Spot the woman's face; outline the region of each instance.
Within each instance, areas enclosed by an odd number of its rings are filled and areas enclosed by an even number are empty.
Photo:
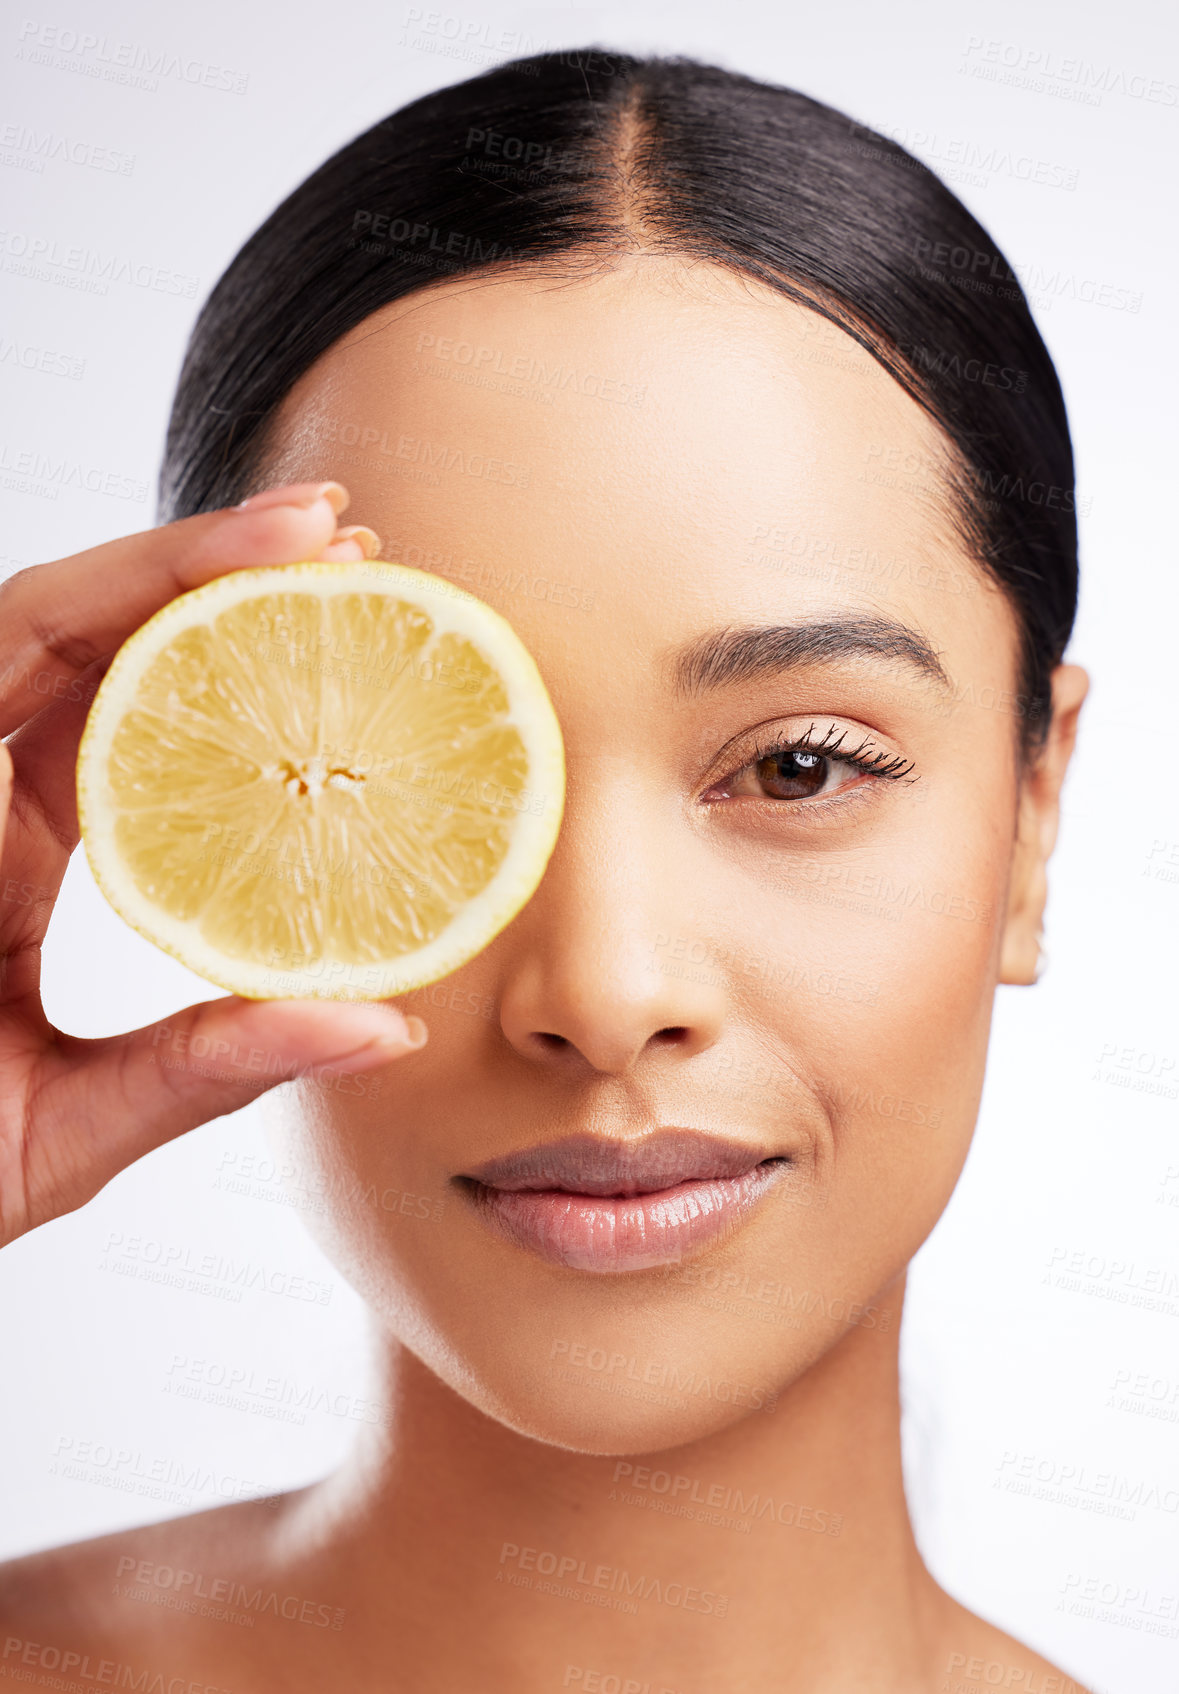
[[[650,1451],[704,1436],[761,1409],[842,1338],[891,1347],[881,1300],[938,1218],[959,1174],[974,1124],[1012,880],[1019,809],[1017,631],[1007,600],[968,558],[945,511],[939,431],[860,346],[811,312],[714,266],[644,256],[568,280],[484,275],[442,283],[377,313],[317,362],[282,410],[273,480],[338,477],[353,493],[349,519],[377,530],[384,558],[422,567],[468,588],[507,617],[538,662],[564,732],[569,783],[562,831],[538,892],[488,949],[444,981],[401,1000],[430,1024],[429,1044],[356,1091],[303,1084],[286,1149],[327,1202],[316,1226],[327,1250],[392,1332],[459,1393],[494,1418],[549,1443],[598,1453]],[[663,1127],[720,1138],[719,1176],[758,1167],[720,1190],[719,1225],[689,1222],[683,1198],[661,1219],[620,1184],[551,1227],[554,1202],[505,1201],[470,1180],[510,1155],[543,1149],[526,1171],[623,1170],[640,1142],[675,1176],[678,1158],[714,1156],[707,1142],[652,1138]],[[805,741],[862,762],[772,750]]]

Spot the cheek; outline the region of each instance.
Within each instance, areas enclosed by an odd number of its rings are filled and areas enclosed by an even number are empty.
[[[873,1247],[872,1259],[861,1268],[868,1281],[899,1272],[933,1227],[949,1199],[970,1146],[982,1088],[991,1015],[998,936],[993,911],[965,903],[957,913],[914,904],[889,923],[890,943],[879,973],[879,998],[858,1017],[843,1061],[825,1072],[822,1087],[830,1099],[840,1178],[833,1186],[833,1228]]]
[[[902,1268],[944,1209],[968,1151],[982,1087],[998,962],[1009,849],[1001,833],[960,809],[955,817],[929,815],[921,831],[865,854],[807,860],[799,854],[775,900],[762,902],[762,952],[777,963],[745,998],[745,1015],[820,1107],[825,1128],[827,1226],[822,1243],[855,1279],[886,1280]]]
[[[801,1203],[774,1205],[716,1252],[644,1287],[644,1297],[561,1275],[488,1239],[446,1184],[467,1126],[479,1119],[480,1103],[518,1093],[520,1108],[530,1116],[545,1079],[504,1060],[499,1024],[478,1014],[498,993],[494,949],[448,980],[448,1001],[423,1008],[432,1033],[424,1054],[389,1068],[366,1097],[304,1084],[285,1123],[283,1153],[324,1201],[307,1219],[328,1254],[388,1327],[454,1389],[496,1419],[539,1438],[588,1451],[635,1453],[694,1439],[761,1408],[853,1328],[860,1346],[892,1346],[893,1332],[874,1306],[936,1222],[962,1167],[976,1116],[990,1020],[1007,861],[1003,835],[960,805],[856,856],[800,852],[736,864],[722,856],[700,865],[712,894],[691,939],[724,1006],[715,1046],[679,1087],[697,1123],[765,1128],[788,1117],[809,1124],[816,1152],[812,1194]],[[666,962],[673,977],[697,967],[693,958]]]
[[[423,1315],[413,1289],[422,1282],[429,1286],[429,1265],[447,1254],[446,1240],[457,1204],[439,1171],[408,1127],[413,1118],[412,1099],[404,1098],[395,1066],[358,1078],[339,1078],[339,1087],[302,1081],[291,1086],[285,1099],[272,1100],[268,1114],[268,1137],[287,1172],[307,1228],[335,1266],[379,1316],[412,1345],[422,1329]]]

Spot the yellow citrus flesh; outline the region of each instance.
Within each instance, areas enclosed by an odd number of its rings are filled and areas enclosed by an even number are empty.
[[[114,908],[141,933],[214,983],[248,997],[384,998],[437,979],[472,957],[506,925],[536,889],[556,839],[565,795],[560,728],[533,659],[500,614],[447,581],[404,566],[373,564],[310,563],[232,573],[169,603],[123,645],[95,698],[78,756],[78,797],[83,841],[97,881]]]

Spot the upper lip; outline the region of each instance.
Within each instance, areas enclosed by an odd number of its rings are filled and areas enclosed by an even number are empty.
[[[466,1180],[506,1192],[557,1191],[601,1197],[626,1197],[665,1190],[686,1181],[735,1178],[780,1155],[695,1130],[663,1127],[637,1140],[622,1140],[582,1133],[495,1158],[463,1174]]]

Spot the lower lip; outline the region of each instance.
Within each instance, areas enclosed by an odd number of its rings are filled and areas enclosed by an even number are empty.
[[[602,1197],[557,1190],[507,1191],[476,1184],[473,1192],[482,1215],[499,1233],[550,1262],[578,1270],[607,1274],[633,1271],[679,1261],[728,1235],[742,1222],[787,1168],[784,1160],[764,1163],[739,1177],[691,1180],[656,1192],[625,1197]]]

